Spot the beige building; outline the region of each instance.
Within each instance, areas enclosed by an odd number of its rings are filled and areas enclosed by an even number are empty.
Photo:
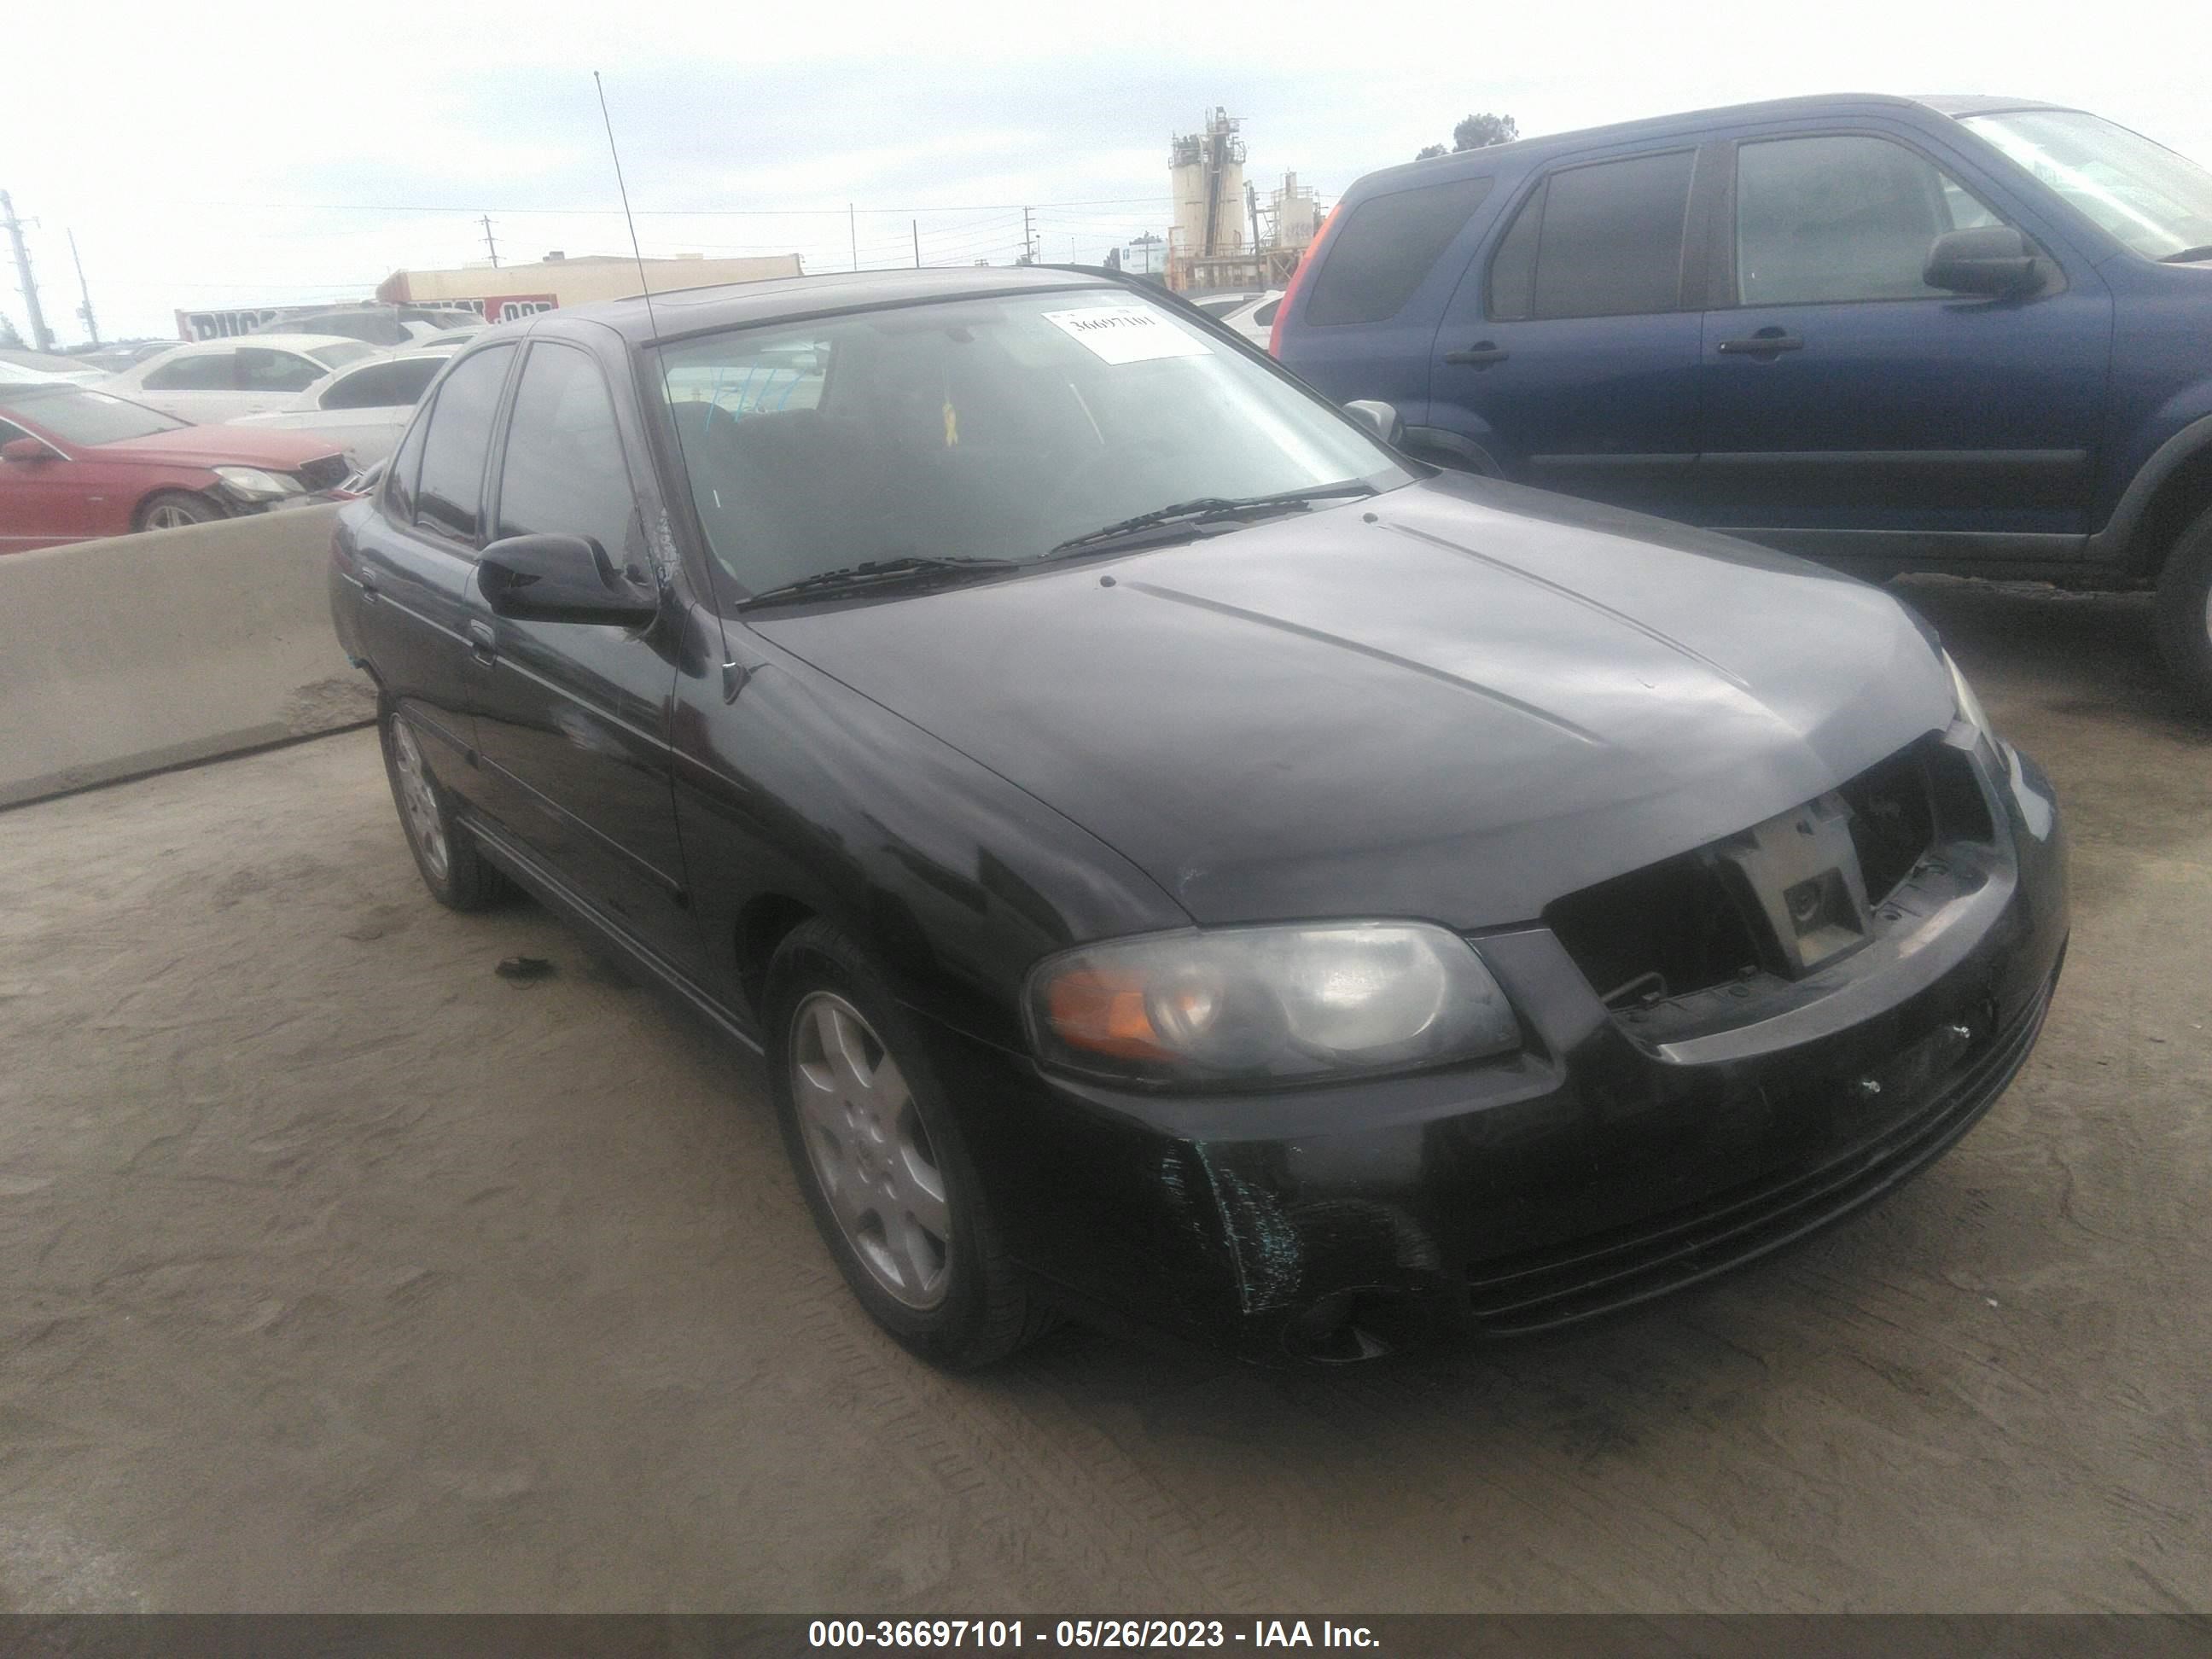
[[[648,286],[653,292],[804,275],[799,254],[709,259],[696,254],[643,260],[643,283],[638,260],[629,255],[566,256],[556,252],[537,263],[471,265],[459,269],[395,271],[377,286],[376,298],[387,304],[444,304],[479,311],[495,322],[509,315],[635,295]]]

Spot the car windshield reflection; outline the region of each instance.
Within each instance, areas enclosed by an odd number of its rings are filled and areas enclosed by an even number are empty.
[[[662,354],[663,381],[700,518],[717,561],[753,594],[787,586],[829,571],[914,559],[1033,560],[1097,529],[1188,500],[1267,496],[1356,480],[1378,491],[1411,480],[1388,450],[1247,356],[1171,310],[1119,289],[935,303],[773,329],[746,329],[684,343]]]

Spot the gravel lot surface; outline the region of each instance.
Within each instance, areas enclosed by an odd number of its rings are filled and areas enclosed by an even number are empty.
[[[1342,1370],[1266,1374],[1068,1330],[994,1375],[936,1376],[873,1334],[821,1253],[765,1109],[758,1064],[592,962],[575,937],[531,904],[465,919],[432,904],[409,863],[370,733],[344,735],[0,813],[0,1609],[750,1609],[1170,1613],[1239,1609],[2212,1609],[2212,731],[2163,689],[2142,603],[1926,582],[1903,590],[1950,636],[2000,725],[2055,775],[2074,835],[2077,923],[2067,977],[2037,1056],[1991,1116],[1936,1168],[1874,1212],[1786,1259],[1613,1323],[1533,1343]],[[551,959],[550,979],[511,983],[493,969],[517,954]]]

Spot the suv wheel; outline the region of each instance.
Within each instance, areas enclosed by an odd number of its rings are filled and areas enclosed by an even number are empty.
[[[2170,552],[2158,582],[2155,625],[2160,651],[2170,670],[2201,706],[2212,711],[2212,510],[2206,510],[2185,529]]]
[[[865,954],[842,930],[819,919],[801,925],[778,947],[769,970],[764,1000],[770,1081],[787,1147],[819,1232],[857,1299],[888,1333],[926,1358],[956,1370],[981,1366],[1004,1357],[1045,1329],[1051,1316],[1031,1296],[1006,1254],[922,1032]]]

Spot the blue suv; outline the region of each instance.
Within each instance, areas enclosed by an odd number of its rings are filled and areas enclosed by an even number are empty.
[[[1394,405],[1407,450],[1425,460],[1687,520],[1876,577],[1921,570],[2158,591],[2158,636],[2172,669],[2212,703],[2212,173],[2096,114],[2017,99],[1826,96],[1744,106],[1540,138],[1393,167],[1359,179],[1330,216],[1277,313],[1272,350],[1328,396]]]

